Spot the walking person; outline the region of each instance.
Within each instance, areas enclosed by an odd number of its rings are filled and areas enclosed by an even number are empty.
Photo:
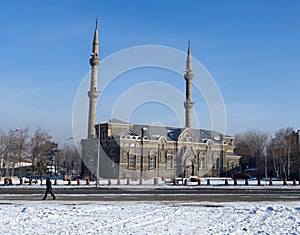
[[[47,196],[49,192],[52,196],[54,201],[56,198],[52,191],[52,187],[51,182],[49,177],[47,177],[46,182],[46,191],[44,196],[42,200],[44,200],[48,197]]]

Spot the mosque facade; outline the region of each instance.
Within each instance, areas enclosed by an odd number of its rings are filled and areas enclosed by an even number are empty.
[[[239,169],[240,165],[239,163],[240,157],[234,154],[234,137],[230,136],[210,130],[198,129],[192,129],[192,111],[193,107],[192,94],[192,83],[193,79],[191,49],[189,42],[188,47],[185,73],[183,76],[186,83],[186,95],[184,104],[185,114],[185,127],[178,127],[158,126],[126,123],[124,121],[112,118],[113,119],[100,123],[96,123],[96,106],[99,93],[97,89],[98,69],[100,62],[98,48],[98,28],[96,24],[93,43],[93,48],[90,60],[91,70],[91,80],[90,91],[88,92],[89,102],[89,106],[88,129],[87,138],[81,141],[82,158],[84,165],[82,171],[83,177],[88,177],[88,171],[97,177],[108,178],[128,178],[132,179],[160,177],[168,178],[172,179],[178,177],[182,177],[186,178],[194,176],[200,177],[221,176],[230,175],[232,171]]]

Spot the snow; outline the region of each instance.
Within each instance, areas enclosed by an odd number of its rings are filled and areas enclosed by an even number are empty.
[[[0,227],[0,234],[300,234],[300,206],[298,202],[279,202],[239,203],[183,202],[124,202],[120,201],[114,202],[88,201],[0,201],[0,214],[1,218]]]
[[[41,195],[31,195],[33,199],[27,199],[21,194],[12,199],[7,195],[2,194],[0,198],[0,234],[300,234],[300,203],[299,198],[283,201],[222,202],[204,201],[200,202],[188,201],[123,201],[119,200],[113,201],[85,200],[86,195],[80,194],[71,197],[67,194],[63,195],[64,199],[52,200],[50,195],[47,201],[40,201]],[[112,185],[108,185],[108,180],[102,178],[100,184],[103,188],[150,188],[183,187],[187,188],[202,187],[227,188],[288,188],[299,189],[300,185],[298,181],[296,186],[291,185],[293,181],[289,181],[287,186],[283,186],[281,181],[274,181],[273,186],[269,186],[269,181],[261,181],[262,186],[257,186],[257,180],[251,179],[247,187],[244,180],[238,180],[238,186],[233,186],[233,180],[228,178],[229,186],[224,186],[224,179],[207,178],[201,179],[203,185],[197,186],[192,182],[188,182],[188,186],[182,185],[173,186],[168,179],[165,183],[161,178],[158,185],[154,185],[154,180],[143,180],[143,185],[139,185],[139,180],[132,180],[131,185],[127,185],[127,180],[121,180],[121,185],[117,185],[117,180],[111,180]],[[32,185],[25,184],[20,186],[16,180],[13,185],[0,187],[25,188],[45,188],[45,185],[36,184]],[[58,186],[53,185],[54,189],[59,188],[79,187],[76,181],[72,181],[72,186],[69,186],[67,181],[60,181]],[[95,182],[85,186],[85,181],[81,181],[80,187],[95,187]],[[206,185],[208,179],[210,179],[211,186]]]

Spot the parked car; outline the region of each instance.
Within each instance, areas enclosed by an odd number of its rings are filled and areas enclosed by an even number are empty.
[[[240,172],[232,174],[232,179],[235,179],[233,180],[238,179],[247,179],[251,178],[251,176],[247,174]]]

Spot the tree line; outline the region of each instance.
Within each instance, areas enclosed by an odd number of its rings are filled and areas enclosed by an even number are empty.
[[[59,147],[59,143],[54,141],[52,136],[48,133],[51,131],[40,128],[36,128],[33,132],[27,127],[20,129],[11,129],[6,132],[0,130],[0,177],[10,176],[29,177],[30,179],[38,177],[41,178],[44,176],[77,175],[79,174],[81,163],[79,155],[75,146],[65,145],[61,148]]]
[[[299,139],[300,131],[295,131],[291,126],[286,128],[281,128],[270,135],[266,132],[255,130],[250,130],[244,133],[237,134],[235,137],[235,153],[241,156],[240,162],[242,171],[254,171],[255,176],[262,177],[272,177],[280,179],[289,179],[300,178],[300,144]]]

